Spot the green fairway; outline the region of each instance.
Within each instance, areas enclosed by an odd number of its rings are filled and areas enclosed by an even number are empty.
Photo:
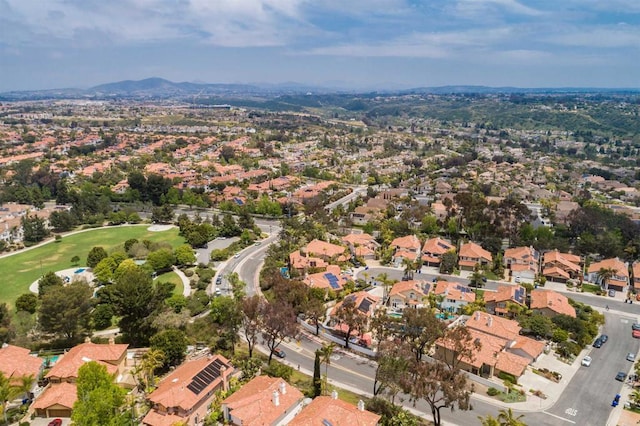
[[[172,294],[176,294],[183,295],[184,286],[181,279],[175,272],[171,271],[160,275],[156,278],[155,282],[169,282],[175,284],[175,288]]]
[[[77,266],[81,267],[85,265],[87,256],[91,248],[95,246],[102,246],[109,252],[114,248],[122,244],[128,239],[149,240],[155,242],[165,241],[171,244],[174,248],[184,243],[184,239],[178,235],[179,230],[175,228],[159,232],[148,231],[149,224],[144,225],[100,228],[63,237],[60,242],[53,242],[10,256],[0,258],[0,303],[6,302],[10,309],[14,309],[13,303],[18,296],[29,291],[30,284],[49,271],[56,271],[75,267],[71,262],[72,256],[78,256],[81,260]]]

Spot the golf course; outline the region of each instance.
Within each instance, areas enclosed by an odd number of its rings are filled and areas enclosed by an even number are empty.
[[[15,254],[9,253],[0,257],[0,303],[6,302],[10,309],[14,309],[14,302],[20,294],[29,292],[29,285],[37,280],[45,273],[49,271],[56,271],[85,265],[87,256],[92,247],[101,246],[109,253],[115,248],[122,245],[128,239],[148,240],[154,242],[167,242],[174,248],[184,243],[184,239],[178,235],[178,228],[172,228],[159,232],[150,231],[148,224],[98,228],[65,235],[58,241],[51,240],[35,247],[23,250]],[[70,261],[76,255],[80,260],[76,265]]]

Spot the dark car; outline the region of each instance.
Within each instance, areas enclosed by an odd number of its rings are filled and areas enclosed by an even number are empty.
[[[61,426],[62,424],[62,420],[59,418],[55,418],[57,419],[54,419],[48,423],[48,426]]]
[[[597,338],[593,343],[593,347],[596,348],[601,348],[601,347],[603,343],[601,339],[599,338]]]
[[[640,323],[633,323],[632,326],[632,330],[640,330]]]
[[[599,339],[603,342],[601,343],[606,343],[608,340],[608,335],[604,334],[599,337]]]
[[[615,378],[615,380],[622,382],[624,382],[626,378],[626,373],[622,372],[618,372]]]
[[[279,348],[276,348],[274,351],[274,355],[275,355],[280,358],[285,358],[286,356],[286,352],[283,350]]]

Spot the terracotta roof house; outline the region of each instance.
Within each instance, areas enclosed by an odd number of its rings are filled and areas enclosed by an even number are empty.
[[[480,332],[476,330],[469,330],[472,339],[469,344],[472,345],[473,357],[462,357],[459,361],[459,367],[463,370],[482,377],[489,378],[496,376],[501,372],[507,373],[517,377],[521,376],[524,372],[530,361],[505,350],[508,341],[502,338]],[[442,360],[451,360],[455,355],[453,351],[453,344],[441,338],[436,341],[435,346],[435,358]]]
[[[476,295],[474,289],[470,288],[467,286],[456,282],[442,281],[438,281],[435,285],[433,292],[437,296],[442,296],[442,302],[440,302],[440,309],[450,312],[457,312],[462,307],[476,300]]]
[[[476,265],[484,266],[492,262],[493,259],[491,253],[484,249],[479,245],[473,242],[469,242],[464,244],[460,247],[458,264],[461,270],[473,271]]]
[[[294,252],[289,255],[289,260],[292,268],[301,271],[306,271],[307,269],[316,268],[325,269],[329,265],[323,258],[304,255],[298,250]]]
[[[106,367],[107,372],[115,377],[115,382],[121,386],[131,387],[127,379],[125,366],[128,344],[97,344],[86,342],[72,348],[65,354],[60,357],[45,377],[49,380],[49,384],[35,402],[35,407],[40,407],[36,411],[36,415],[48,417],[70,417],[72,408],[76,398],[75,385],[80,367],[88,362],[93,361]],[[73,388],[73,392],[68,391]]]
[[[369,318],[372,317],[375,311],[379,305],[380,299],[378,296],[371,295],[371,294],[365,291],[360,291],[349,294],[342,301],[337,303],[334,307],[331,312],[333,314],[342,306],[345,301],[349,300],[353,300],[360,314],[364,315]]]
[[[375,239],[374,237],[366,233],[356,234],[352,233],[342,237],[342,241],[347,244],[353,256],[359,257],[365,259],[375,259],[376,255],[376,251],[380,245]]]
[[[632,265],[633,285],[634,289],[638,290],[639,288],[640,290],[640,261],[634,261]]]
[[[43,359],[30,355],[29,349],[11,345],[4,343],[0,348],[0,372],[13,383],[19,381],[22,376],[32,376],[37,379],[43,367]]]
[[[577,279],[581,275],[582,267],[582,261],[580,257],[569,253],[562,253],[556,250],[544,253],[542,264],[542,274],[547,280],[555,282],[566,282],[570,279]]]
[[[298,389],[288,384],[284,379],[265,376],[258,376],[251,380],[222,402],[225,420],[233,425],[242,426],[278,426],[288,424],[302,409],[304,396]]]
[[[292,426],[373,426],[378,425],[381,416],[364,409],[364,404],[361,400],[357,406],[352,405],[336,398],[338,394],[334,392],[331,397],[327,396],[318,396],[297,415],[288,425]]]
[[[561,294],[551,290],[539,289],[534,289],[531,293],[530,309],[545,316],[551,317],[562,314],[575,318],[576,316],[575,308],[570,305],[567,297]]]
[[[442,255],[447,252],[455,249],[455,247],[449,242],[439,237],[431,238],[426,241],[422,248],[422,260],[424,265],[434,267],[439,267],[441,260]]]
[[[521,328],[516,321],[493,315],[486,313],[487,312],[476,311],[466,320],[465,324],[467,328],[475,330],[507,340],[516,340],[519,335]]]
[[[73,406],[77,399],[77,389],[75,384],[66,382],[50,385],[34,402],[31,407],[35,412],[35,416],[50,418],[71,417]]]
[[[428,305],[427,297],[431,289],[431,284],[420,280],[410,280],[406,281],[401,281],[394,284],[389,293],[389,306],[395,310],[400,311],[406,308],[420,308]]]
[[[618,291],[626,291],[629,281],[628,263],[622,261],[618,258],[610,258],[591,264],[588,269],[588,281],[600,284],[602,288],[611,289]],[[612,277],[608,278],[604,283],[598,273],[602,269],[611,269],[615,271]]]
[[[539,252],[532,247],[518,247],[506,249],[503,257],[503,261],[506,267],[510,271],[510,275],[513,280],[517,282],[523,282],[534,283],[537,272],[538,272],[540,257]]]
[[[179,422],[184,422],[190,426],[200,425],[208,413],[209,407],[215,396],[216,391],[228,389],[229,376],[233,373],[234,369],[226,358],[220,355],[215,355],[184,362],[165,378],[161,382],[156,390],[148,396],[148,400],[152,404],[152,408],[143,419],[142,424],[146,426],[169,426]]]
[[[95,344],[90,342],[86,342],[72,348],[60,358],[46,376],[50,383],[60,383],[64,382],[73,383],[77,380],[78,370],[85,363],[91,361],[95,361],[106,367],[108,373],[116,376],[116,382],[118,382],[118,377],[124,373],[125,362],[128,344]]]
[[[325,271],[307,275],[303,278],[303,282],[308,286],[314,288],[321,288],[327,290],[331,290],[336,292],[341,291],[349,280],[348,278],[343,275],[339,266],[335,265],[328,265]]]
[[[415,253],[419,253],[421,248],[421,244],[419,239],[414,235],[406,235],[408,236],[400,237],[396,238],[391,242],[390,247],[396,251],[402,250]]]
[[[305,246],[300,249],[301,253],[306,256],[313,256],[320,257],[328,261],[328,260],[335,259],[339,261],[344,261],[348,260],[345,247],[329,243],[318,239],[314,239]]]
[[[526,291],[524,287],[517,285],[502,285],[494,292],[486,291],[484,295],[486,311],[490,313],[503,316],[508,315],[513,315],[513,312],[510,312],[509,308],[509,304],[514,304],[522,307],[526,307]]]

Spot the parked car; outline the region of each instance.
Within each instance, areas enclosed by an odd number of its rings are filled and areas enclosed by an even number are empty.
[[[626,359],[628,361],[634,362],[635,360],[635,354],[630,352],[630,353],[627,354]]]
[[[62,424],[62,419],[58,418],[51,420],[48,424],[48,426],[61,426]]]
[[[602,342],[602,343],[606,343],[608,340],[608,335],[604,334],[599,337]]]
[[[274,351],[274,355],[275,355],[280,358],[285,358],[286,356],[286,352],[283,350],[279,348],[276,348]]]
[[[582,360],[581,364],[584,366],[589,367],[592,361],[592,358],[589,356],[585,356]]]
[[[611,405],[614,407],[617,407],[615,406],[619,405],[621,395],[620,394],[616,394],[613,400]]]
[[[640,323],[633,323],[632,326],[632,330],[640,330]]]
[[[593,347],[596,348],[601,348],[601,347],[603,343],[601,339],[599,338],[597,338],[593,343]]]
[[[616,293],[615,290],[609,290],[608,293],[609,297],[615,297]]]
[[[622,372],[618,372],[615,378],[615,380],[622,382],[624,382],[626,378],[626,373]]]
[[[640,330],[633,330],[632,333],[632,337],[636,338],[640,338]]]

